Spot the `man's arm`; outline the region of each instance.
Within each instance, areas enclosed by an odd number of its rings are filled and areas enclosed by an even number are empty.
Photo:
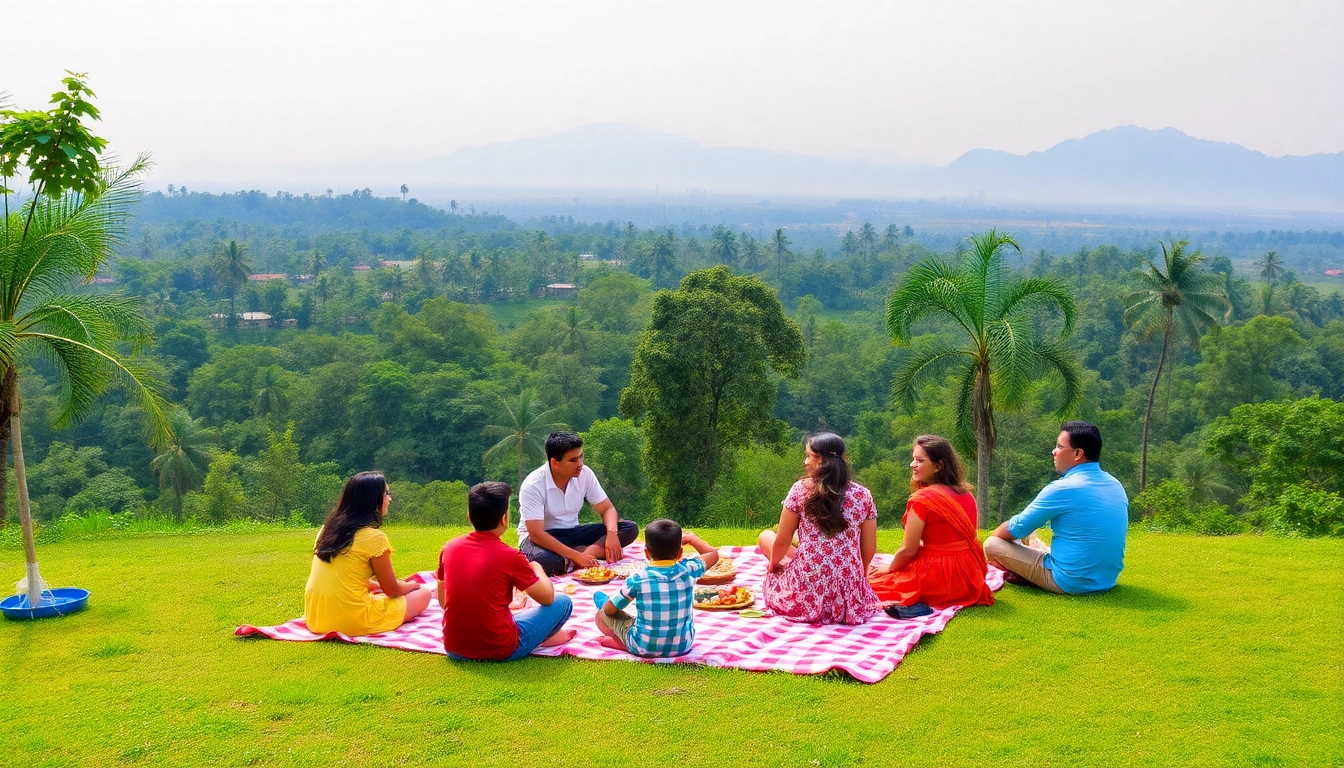
[[[622,549],[619,539],[618,531],[619,515],[612,501],[608,498],[592,506],[593,511],[600,516],[606,529],[605,550],[608,562],[614,562],[622,559]]]
[[[544,529],[545,520],[526,520],[525,524],[529,541],[533,544],[556,554],[573,562],[580,567],[591,567],[597,564],[596,558],[567,546],[562,543]]]
[[[993,531],[991,536],[1010,541],[1024,538],[1043,526],[1056,516],[1070,508],[1069,501],[1066,494],[1061,493],[1056,481],[1044,487],[1027,507],[1022,512],[1006,521]]]
[[[523,591],[541,606],[550,605],[554,599],[554,590],[553,585],[538,562],[531,562],[530,566],[538,578],[536,582]]]

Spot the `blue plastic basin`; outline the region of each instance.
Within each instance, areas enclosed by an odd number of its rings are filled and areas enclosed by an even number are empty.
[[[88,606],[89,590],[77,588],[58,588],[43,591],[37,607],[29,607],[28,595],[13,595],[0,600],[0,611],[6,619],[23,620],[53,617],[77,612]]]

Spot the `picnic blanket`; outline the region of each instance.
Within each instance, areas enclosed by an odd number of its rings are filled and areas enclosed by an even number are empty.
[[[695,612],[696,639],[691,652],[678,658],[646,659],[599,645],[601,636],[595,625],[594,593],[600,590],[612,593],[620,587],[619,580],[603,586],[582,585],[565,576],[553,579],[558,591],[573,583],[574,612],[565,627],[577,630],[576,638],[561,646],[536,649],[534,656],[572,656],[585,659],[639,661],[649,663],[686,663],[760,671],[783,671],[798,674],[817,674],[840,670],[862,682],[875,683],[891,673],[922,636],[941,632],[960,608],[947,608],[917,619],[899,620],[880,614],[859,626],[797,624],[778,617],[743,618],[735,612]],[[308,641],[331,639],[444,655],[441,627],[442,611],[434,600],[423,614],[395,630],[377,635],[352,637],[336,633],[311,633],[300,618],[272,627],[239,626],[234,633],[239,636],[259,635],[277,640]],[[738,574],[733,584],[747,587],[758,597],[753,608],[764,609],[761,595],[767,562],[757,546],[721,548],[721,555],[734,558]],[[621,564],[643,564],[643,545],[638,542],[626,548]],[[1003,572],[991,566],[986,579],[993,591],[1003,586]],[[422,572],[409,580],[432,584],[433,572]],[[890,555],[877,555],[873,564],[882,565],[890,561]]]

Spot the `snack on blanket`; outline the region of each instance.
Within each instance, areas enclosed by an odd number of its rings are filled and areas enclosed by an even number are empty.
[[[593,566],[595,567],[586,568],[575,571],[572,575],[573,579],[577,581],[589,584],[605,584],[611,581],[615,577],[615,573],[611,568],[604,566]]]
[[[736,610],[750,606],[754,601],[754,597],[750,590],[740,586],[723,586],[715,588],[695,589],[693,607],[702,610]]]
[[[723,584],[733,581],[736,576],[736,566],[732,557],[720,557],[720,559],[697,580],[697,584],[708,585]]]
[[[645,570],[647,566],[643,564],[631,563],[621,565],[617,565],[609,566],[609,569],[615,574],[614,578],[619,579],[625,579],[634,574]]]

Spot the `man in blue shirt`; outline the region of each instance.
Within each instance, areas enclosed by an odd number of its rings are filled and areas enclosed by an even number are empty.
[[[1112,589],[1123,566],[1128,519],[1128,497],[1122,485],[1098,465],[1103,440],[1096,426],[1079,420],[1063,423],[1053,454],[1055,467],[1063,476],[1047,485],[1023,511],[999,526],[983,544],[988,561],[1048,591],[1060,594],[1084,594]],[[1051,547],[1042,549],[1018,543],[1048,522],[1053,532]]]

